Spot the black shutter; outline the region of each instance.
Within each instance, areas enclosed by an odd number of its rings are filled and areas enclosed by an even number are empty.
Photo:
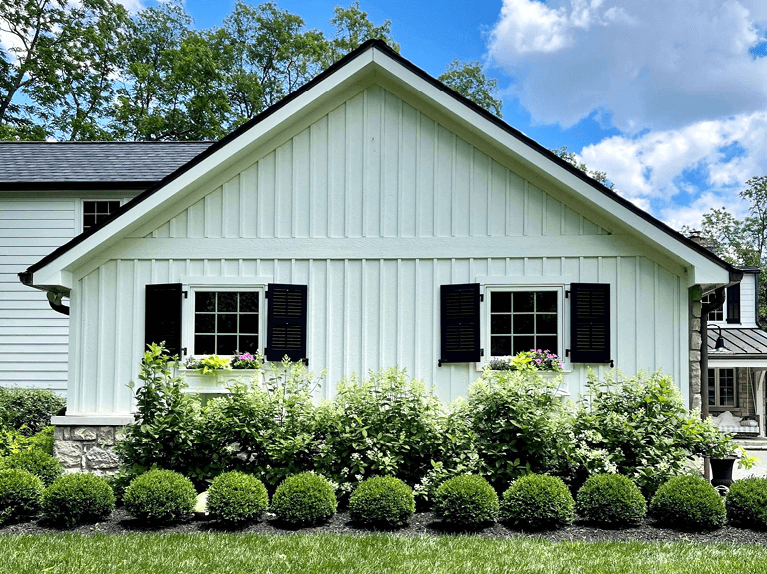
[[[610,297],[609,284],[573,283],[570,288],[571,308],[571,341],[570,358],[572,363],[607,363],[611,362],[610,353]]]
[[[307,285],[269,284],[268,289],[267,340],[266,359],[270,361],[281,361],[286,354],[293,362],[306,359],[307,290]]]
[[[460,284],[458,285],[441,285],[441,363],[477,362],[481,360],[480,339],[480,284]]]
[[[182,298],[182,284],[156,284],[146,285],[145,316],[145,344],[165,342],[165,346],[169,355],[181,355]]]
[[[726,293],[727,319],[727,323],[732,323],[739,324],[741,321],[741,311],[740,306],[741,302],[740,291],[740,282],[727,288]]]

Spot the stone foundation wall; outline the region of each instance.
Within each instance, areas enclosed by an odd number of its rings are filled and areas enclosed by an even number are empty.
[[[701,304],[702,290],[698,285],[690,289],[690,298],[689,302],[690,316],[689,374],[689,380],[690,402],[689,406],[690,410],[700,413],[702,404],[701,391],[702,386],[700,361],[701,359],[701,346],[702,342],[701,333]]]
[[[97,475],[105,475],[117,473],[119,464],[118,456],[113,452],[116,433],[123,426],[56,426],[54,433],[54,454],[64,467],[66,473],[85,472]]]

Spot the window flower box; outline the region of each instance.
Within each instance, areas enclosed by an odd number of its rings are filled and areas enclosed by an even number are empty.
[[[224,394],[229,392],[227,386],[237,383],[249,383],[254,379],[258,380],[262,374],[260,370],[256,369],[225,369],[215,370],[204,374],[195,369],[182,368],[178,371],[183,374],[188,385],[187,392],[203,394]]]

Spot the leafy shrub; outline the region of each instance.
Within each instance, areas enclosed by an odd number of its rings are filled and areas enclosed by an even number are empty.
[[[522,477],[513,482],[503,495],[501,505],[501,516],[503,521],[517,527],[535,530],[549,528],[557,528],[572,522],[574,513],[574,501],[569,490],[560,477],[530,474]]]
[[[50,521],[70,526],[102,520],[108,517],[115,507],[115,500],[112,490],[104,479],[90,474],[68,474],[59,478],[45,490],[42,500],[42,508],[44,516]]]
[[[730,488],[725,501],[727,519],[730,524],[736,525],[759,530],[767,530],[767,478],[751,477],[735,481]]]
[[[33,388],[28,389],[14,388],[6,388],[0,387],[0,427],[5,426],[19,431],[25,436],[31,437],[50,425],[51,417],[63,410],[66,405],[65,399],[56,395],[52,390]]]
[[[444,437],[440,430],[440,421],[443,416],[442,406],[438,398],[420,381],[408,378],[404,370],[391,368],[369,373],[369,378],[360,383],[353,377],[340,382],[334,402],[321,406],[318,413],[318,434],[322,442],[317,459],[317,471],[339,484],[342,492],[351,492],[353,484],[373,475],[394,476],[409,484],[417,484],[431,468],[431,460],[437,458]]]
[[[724,503],[721,497],[711,484],[700,476],[688,476],[676,476],[660,486],[653,497],[649,506],[649,515],[663,525],[686,530],[695,530],[700,529],[711,530],[719,528],[723,525],[726,513]]]
[[[157,523],[175,521],[192,514],[196,504],[196,492],[192,483],[189,479],[176,472],[167,470],[152,470],[135,478],[125,491],[123,498],[125,509],[137,518]]]
[[[435,516],[450,525],[462,528],[471,529],[478,528],[487,523],[496,521],[499,509],[498,497],[492,486],[482,476],[466,474],[451,478],[438,487],[434,495],[433,510]]]
[[[572,442],[574,446],[572,454],[574,482],[580,485],[589,475],[604,473],[625,475],[632,479],[649,499],[661,483],[685,471],[689,455],[709,456],[715,452],[734,449],[731,438],[717,431],[709,421],[704,421],[686,409],[680,393],[670,377],[659,372],[648,375],[641,371],[629,379],[619,372],[606,373],[602,383],[590,370],[587,385],[588,393],[579,406],[574,423]]]
[[[7,456],[22,451],[30,449],[36,449],[53,456],[53,437],[54,427],[46,427],[36,434],[32,436],[27,436],[21,431],[9,428],[4,430],[0,430],[0,457]]]
[[[236,471],[221,474],[214,479],[209,489],[207,502],[208,510],[213,518],[222,522],[237,523],[242,523],[259,519],[268,508],[268,494],[262,482],[253,476]]]
[[[27,471],[19,469],[0,470],[0,525],[4,523],[26,519],[35,516],[39,511],[44,488],[41,480]]]
[[[645,499],[636,485],[627,477],[621,475],[600,474],[591,476],[579,490],[576,499],[576,511],[581,518],[594,523],[608,527],[640,524],[644,518],[647,511]]]
[[[492,371],[486,368],[480,378],[469,387],[467,400],[460,415],[467,420],[474,437],[474,445],[481,462],[482,472],[496,488],[509,484],[516,478],[530,472],[540,473],[555,472],[566,467],[571,443],[565,440],[571,430],[571,419],[566,403],[554,395],[559,382],[545,379],[539,375],[514,371]]]
[[[353,520],[362,524],[370,526],[397,527],[406,525],[415,512],[415,503],[412,489],[399,479],[392,477],[372,477],[360,483],[349,498],[349,511]]]
[[[278,487],[273,495],[271,509],[280,521],[293,526],[305,526],[317,524],[330,518],[336,513],[337,503],[333,487],[323,476],[310,472],[304,472],[287,478]]]
[[[16,452],[4,458],[0,459],[0,469],[20,469],[25,470],[39,477],[43,482],[45,486],[49,486],[59,477],[63,474],[63,468],[59,461],[52,456],[38,449],[30,449]]]

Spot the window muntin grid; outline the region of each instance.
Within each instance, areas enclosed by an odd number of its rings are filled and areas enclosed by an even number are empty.
[[[735,368],[721,368],[719,369],[708,369],[708,402],[709,406],[722,406],[735,407]]]
[[[708,321],[713,322],[719,322],[724,321],[724,309],[725,305],[722,305],[719,309],[709,312],[708,317]],[[716,294],[711,293],[704,296],[701,301],[702,304],[706,304],[711,302]]]
[[[558,333],[559,317],[559,293],[555,290],[495,290],[490,292],[490,356],[506,356],[533,349],[545,349],[559,354],[559,337]]]
[[[195,290],[194,295],[194,355],[210,354],[232,355],[236,352],[244,353],[249,352],[255,354],[259,348],[259,303],[260,293],[256,291],[211,291]]]
[[[86,231],[108,217],[120,207],[120,200],[85,200],[83,203],[83,231]]]

